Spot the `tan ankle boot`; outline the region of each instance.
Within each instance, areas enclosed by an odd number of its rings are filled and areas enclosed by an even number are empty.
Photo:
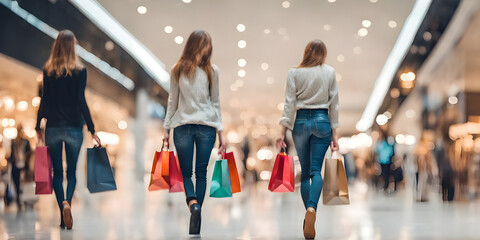
[[[73,225],[73,219],[72,217],[70,203],[69,205],[68,201],[63,201],[63,214],[65,226],[68,229],[72,229]]]
[[[307,239],[314,239],[316,234],[315,231],[316,212],[314,208],[310,207],[309,207],[306,212],[305,216],[304,233],[304,237]]]

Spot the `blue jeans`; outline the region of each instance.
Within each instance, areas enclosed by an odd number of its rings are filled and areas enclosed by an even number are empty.
[[[325,154],[331,142],[332,134],[330,122],[327,109],[299,109],[297,113],[292,134],[294,142],[301,166],[301,194],[305,208],[312,207],[316,209],[321,192],[323,183],[321,173],[322,166]]]
[[[63,210],[63,206],[62,202],[66,200],[71,203],[75,188],[76,182],[76,168],[79,154],[83,140],[83,128],[67,127],[47,127],[45,133],[45,142],[49,149],[51,157],[54,175],[53,178],[53,187],[60,210]],[[67,165],[67,180],[68,182],[66,199],[65,196],[63,186],[63,144],[65,144],[66,159]]]
[[[201,206],[203,204],[206,188],[207,168],[210,157],[216,138],[216,129],[212,127],[201,125],[188,124],[177,127],[174,130],[174,142],[177,152],[180,166],[183,177],[186,197],[187,197],[187,205],[189,200],[196,199]],[[194,150],[194,144],[196,149],[195,180],[196,178],[196,191],[195,191],[192,180],[192,174]]]

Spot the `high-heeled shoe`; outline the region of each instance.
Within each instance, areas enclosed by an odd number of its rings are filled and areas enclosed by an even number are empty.
[[[306,212],[304,222],[304,235],[305,239],[314,239],[316,234],[315,231],[316,212],[314,208],[310,207],[309,207]]]
[[[201,208],[199,204],[197,203],[195,203],[190,206],[191,217],[190,218],[189,234],[200,234],[201,222]]]
[[[67,201],[63,201],[63,218],[65,226],[68,230],[72,229],[73,225],[73,220],[71,212],[71,208],[69,202]]]

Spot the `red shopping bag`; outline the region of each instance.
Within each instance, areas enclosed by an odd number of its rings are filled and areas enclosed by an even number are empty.
[[[164,142],[161,152],[156,152],[153,163],[151,174],[151,180],[148,189],[150,191],[160,190],[165,189],[169,189],[169,192],[184,192],[183,177],[180,170],[179,163],[173,151],[168,151],[168,142]]]
[[[241,192],[241,189],[239,175],[237,169],[233,152],[228,152],[230,153],[222,153],[222,157],[228,161],[228,165],[230,177],[230,180],[232,189],[232,193],[236,193]]]
[[[52,194],[52,167],[51,158],[47,146],[39,147],[41,146],[35,148],[35,154],[34,177],[36,183],[35,190],[35,194]]]
[[[294,192],[295,181],[294,176],[294,168],[293,157],[286,154],[284,150],[281,153],[277,154],[268,188],[271,192]]]
[[[169,192],[184,192],[184,187],[183,178],[179,164],[178,160],[175,156],[172,151],[169,156]]]

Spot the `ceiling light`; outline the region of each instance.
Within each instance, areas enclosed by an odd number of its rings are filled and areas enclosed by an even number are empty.
[[[371,3],[375,3],[379,0],[370,0]]]
[[[398,144],[404,144],[405,142],[405,136],[403,134],[400,134],[396,135],[395,139]]]
[[[384,101],[384,98],[390,87],[393,79],[406,53],[409,49],[422,22],[433,0],[425,0],[423,1],[416,1],[411,12],[407,18],[393,47],[375,83],[374,88],[360,120],[357,122],[356,127],[358,131],[366,131],[372,126],[379,109]]]
[[[394,21],[392,20],[388,22],[388,26],[391,28],[396,28],[397,27],[397,23]]]
[[[360,28],[357,33],[359,35],[357,36],[363,37],[367,36],[368,32],[369,31],[365,28]]]
[[[181,44],[182,44],[184,39],[182,39],[184,38],[180,36],[176,36],[174,40],[176,42],[174,43]]]
[[[43,80],[43,76],[44,75],[40,74],[39,75],[38,74],[36,78],[37,82],[41,82]]]
[[[2,121],[2,125],[4,128],[8,127],[8,119],[7,118],[3,118]]]
[[[451,96],[448,98],[448,102],[453,105],[454,105],[458,103],[458,98],[455,96]]]
[[[288,1],[283,1],[282,3],[282,7],[285,8],[289,8],[291,5],[292,4]]]
[[[230,87],[231,91],[235,92],[236,91],[238,90],[238,87],[234,84],[233,83]]]
[[[14,106],[14,102],[13,99],[12,99],[8,97],[3,100],[4,102],[5,109],[8,111],[13,110]]]
[[[173,27],[171,26],[165,26],[164,30],[166,34],[167,33],[168,34],[173,32]]]
[[[246,29],[245,25],[241,24],[238,24],[237,27],[236,26],[238,32],[244,32]]]
[[[114,48],[114,43],[112,41],[108,40],[109,41],[106,41],[104,46],[107,51],[112,51]]]
[[[366,28],[370,27],[371,25],[371,21],[369,20],[363,20],[362,23],[362,25]]]
[[[137,11],[138,13],[144,15],[142,14],[146,14],[147,10],[148,9],[144,6],[139,6],[137,9]]]
[[[390,96],[393,98],[398,98],[400,96],[400,92],[398,88],[392,88],[390,91]]]
[[[241,58],[243,59],[238,59],[237,63],[239,67],[242,67],[246,66],[246,62],[247,63],[245,59]]]
[[[239,48],[245,48],[247,44],[245,40],[239,40],[237,44]]]
[[[328,0],[329,3],[333,3],[337,1],[335,0]]]
[[[280,111],[283,111],[284,110],[284,106],[285,104],[286,103],[282,102],[277,105],[277,109]]]
[[[237,74],[238,74],[239,77],[245,77],[246,75],[246,71],[242,69],[240,70],[239,70]]]
[[[269,67],[268,63],[262,63],[261,66],[262,70],[268,70]]]
[[[283,27],[282,27],[278,29],[278,33],[281,35],[285,35],[287,33],[287,29]]]
[[[183,2],[189,4],[187,3],[191,3],[192,0],[182,0]]]
[[[118,122],[118,128],[122,130],[126,129],[127,127],[128,126],[126,121],[122,120]]]
[[[345,57],[342,55],[338,55],[337,57],[337,61],[342,62],[344,62],[345,61]]]
[[[8,121],[8,125],[11,127],[15,126],[16,121],[14,120],[16,119],[10,118]]]
[[[362,53],[362,49],[359,47],[354,47],[353,49],[353,53],[358,55]]]
[[[392,117],[392,115],[389,111],[385,111],[387,112],[384,112],[384,115],[389,119],[393,118]]]
[[[377,124],[381,126],[385,125],[388,121],[387,115],[386,117],[384,114],[381,114],[377,116],[376,119]]]
[[[418,49],[418,53],[422,55],[425,55],[427,51],[427,48],[424,46],[420,46]]]
[[[432,34],[431,33],[427,31],[428,32],[424,32],[423,37],[424,40],[426,41],[430,41],[432,38]]]
[[[270,29],[266,28],[268,29],[264,29],[264,34],[269,34],[270,33]]]
[[[17,104],[17,110],[20,111],[26,111],[28,107],[28,102],[26,101],[19,101]]]
[[[323,27],[324,30],[327,31],[331,30],[331,25],[327,24],[326,23]]]
[[[412,45],[410,49],[410,51],[412,54],[416,54],[418,51],[418,47],[416,45]]]
[[[271,85],[274,84],[275,81],[273,77],[268,77],[266,80],[267,84]]]
[[[39,106],[40,102],[41,102],[41,98],[37,96],[38,97],[34,97],[32,100],[32,106],[35,107]]]

